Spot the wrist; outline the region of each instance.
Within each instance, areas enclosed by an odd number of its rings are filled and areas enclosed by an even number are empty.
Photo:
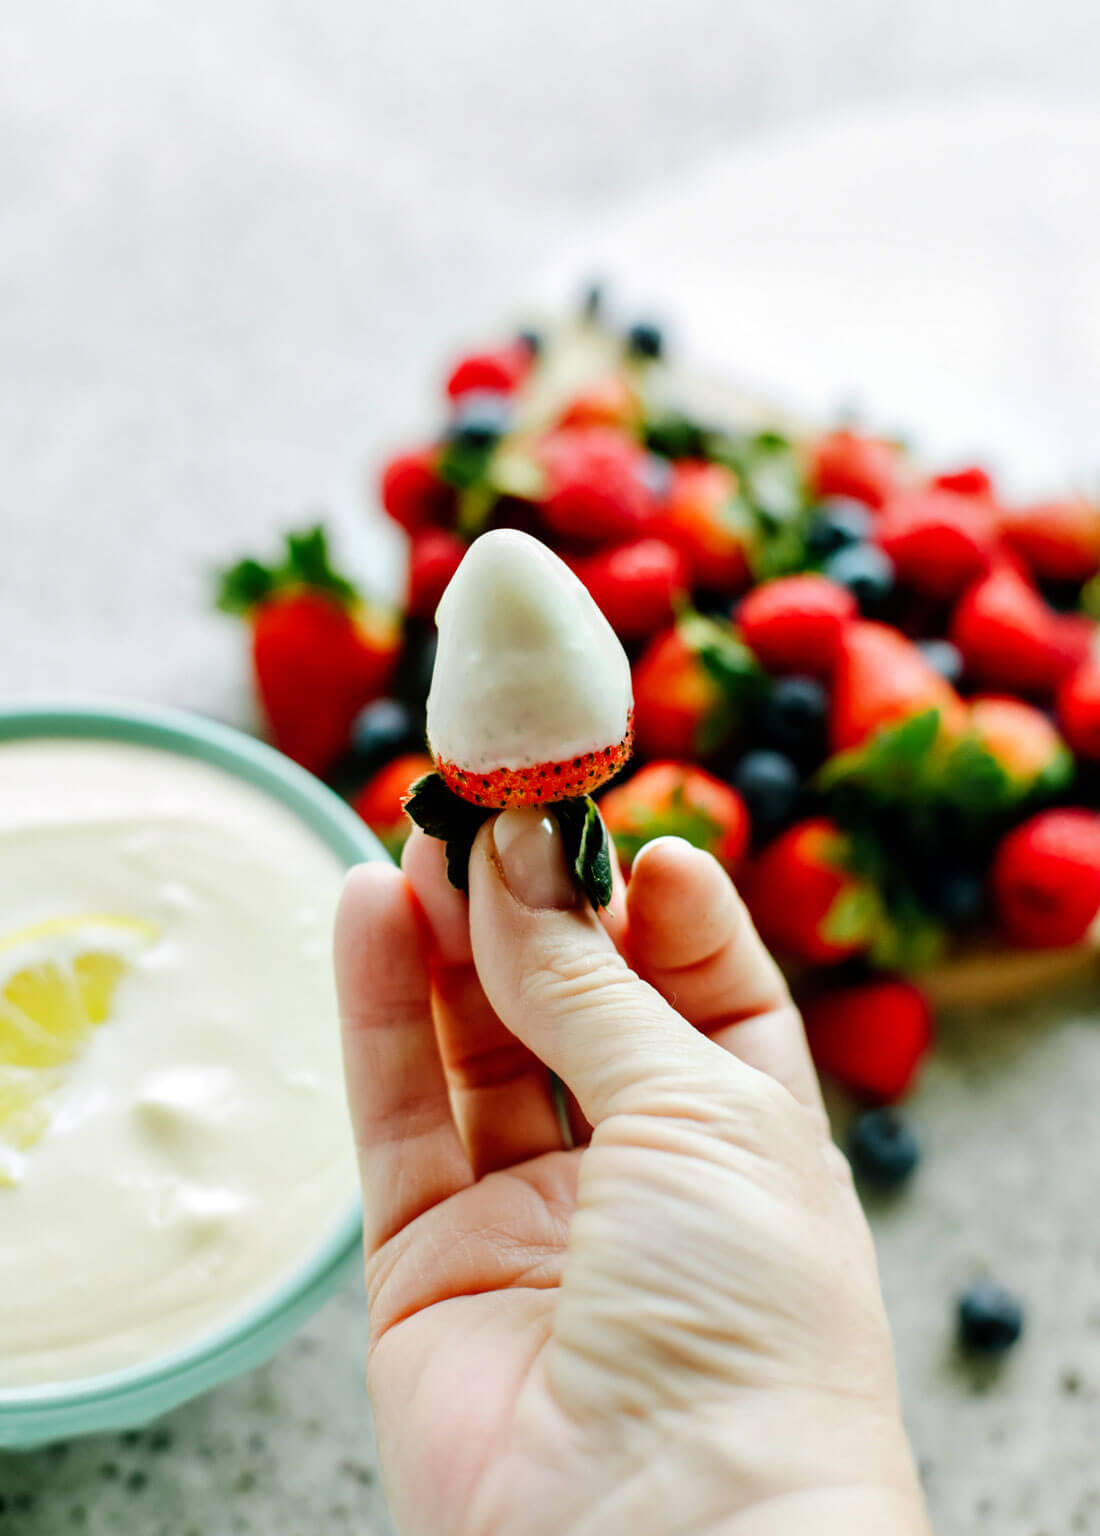
[[[878,1536],[887,1529],[895,1536],[930,1536],[923,1498],[909,1445],[895,1403],[815,1391],[785,1388],[739,1395],[731,1402],[697,1406],[652,1424],[653,1440],[630,1456],[635,1472],[620,1479],[611,1520],[600,1530],[626,1530],[646,1536],[805,1536]],[[576,1528],[576,1536],[591,1536],[583,1519]],[[607,1521],[609,1509],[604,1503],[600,1519]]]

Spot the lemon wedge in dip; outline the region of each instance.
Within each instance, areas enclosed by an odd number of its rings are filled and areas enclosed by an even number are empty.
[[[0,1186],[17,1182],[22,1156],[41,1138],[49,1124],[52,1098],[63,1081],[64,1068],[74,1060],[91,1034],[109,1018],[116,987],[136,956],[155,942],[159,932],[153,924],[127,915],[93,914],[48,919],[0,938]]]

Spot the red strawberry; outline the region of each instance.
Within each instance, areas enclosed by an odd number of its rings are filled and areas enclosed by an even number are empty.
[[[881,507],[901,482],[901,453],[897,445],[883,440],[859,435],[847,430],[840,430],[820,438],[810,447],[808,473],[811,493],[819,499],[835,496],[848,497],[874,507]]]
[[[547,472],[548,488],[542,507],[543,521],[552,535],[591,544],[640,535],[654,514],[654,501],[645,477],[646,455],[638,443],[617,429],[596,426],[558,430],[542,442],[541,457]]]
[[[794,825],[765,848],[752,865],[745,887],[745,899],[764,941],[783,954],[818,965],[837,962],[868,948],[877,909],[874,890],[845,867],[849,842],[832,821],[820,816]]]
[[[618,428],[629,428],[635,425],[641,417],[642,407],[637,393],[622,375],[612,374],[591,384],[571,400],[559,419],[559,427],[570,428],[598,426]]]
[[[1100,567],[1100,505],[1079,498],[1004,510],[1002,518],[1002,535],[1006,543],[1019,554],[1036,578],[1081,583],[1094,575]]]
[[[381,497],[383,508],[391,518],[410,533],[425,526],[449,523],[457,510],[454,490],[440,478],[437,471],[438,451],[434,448],[422,448],[395,456],[384,468],[381,481]]]
[[[934,670],[916,646],[898,632],[884,625],[862,621],[848,625],[841,637],[834,676],[830,729],[833,751],[843,751],[859,746],[881,728],[933,709],[940,711],[941,728],[950,735],[959,735],[966,725],[965,708],[952,686]]]
[[[929,482],[932,487],[956,493],[962,496],[993,499],[993,484],[990,476],[983,468],[976,466],[968,466],[958,470],[940,473],[932,477]]]
[[[413,535],[408,566],[406,608],[410,616],[431,621],[445,589],[466,552],[467,545],[456,535],[442,529],[426,528]]]
[[[617,633],[622,639],[640,639],[652,634],[671,620],[677,600],[688,588],[686,564],[682,555],[663,539],[645,537],[569,562]]]
[[[751,532],[743,514],[738,514],[736,475],[724,466],[701,461],[681,460],[674,465],[667,498],[659,513],[660,533],[685,554],[693,585],[715,592],[739,593],[750,583],[751,574],[748,556]]]
[[[414,753],[398,756],[376,772],[352,801],[353,808],[374,832],[393,858],[397,859],[413,825],[403,808],[413,785],[418,779],[432,772],[434,766],[428,754]]]
[[[758,676],[751,654],[740,644],[730,626],[689,614],[651,641],[633,668],[636,737],[640,753],[650,758],[705,759],[726,743],[737,725],[736,694],[741,683],[751,684]]]
[[[778,578],[754,589],[742,601],[737,612],[737,623],[743,638],[765,668],[774,672],[789,672],[828,676],[835,662],[844,629],[858,615],[857,601],[847,589],[819,574],[803,574]]]
[[[1061,685],[1057,697],[1057,714],[1066,740],[1073,752],[1082,757],[1094,761],[1100,760],[1100,659],[1089,657]]]
[[[600,809],[626,870],[643,845],[662,835],[677,835],[713,854],[731,874],[735,873],[745,852],[749,834],[749,818],[743,802],[736,791],[703,770],[685,763],[659,762],[642,767],[629,781],[610,790],[600,801]]]
[[[1043,695],[1051,692],[1074,664],[1073,653],[1067,653],[1066,640],[1069,633],[1031,585],[1012,567],[1002,564],[977,581],[962,597],[953,616],[950,637],[965,658],[968,673],[981,684],[1014,692]]]
[[[1006,772],[1011,781],[1022,790],[1027,790],[1042,780],[1052,785],[1068,778],[1071,765],[1064,742],[1046,716],[1033,706],[1015,698],[991,696],[972,699],[969,707],[970,723],[973,734]]]
[[[855,1093],[879,1101],[894,1101],[905,1093],[933,1040],[933,1019],[927,998],[914,984],[900,979],[880,979],[824,992],[811,999],[803,1009],[808,1041],[817,1066]]]
[[[1007,834],[995,856],[991,873],[992,889],[1001,926],[1012,941],[1028,947],[1058,947],[1075,945],[1084,939],[1100,908],[1100,819],[1091,811],[1073,809],[1044,811]]]
[[[943,489],[918,489],[894,495],[886,503],[876,529],[876,540],[892,560],[899,578],[918,593],[938,598],[952,598],[988,568],[997,538],[996,518],[992,507],[980,499]]]
[[[498,349],[469,355],[461,359],[452,370],[446,384],[446,393],[453,400],[473,391],[509,394],[514,392],[526,377],[533,363],[533,355],[529,347],[519,341]]]
[[[311,771],[321,773],[346,749],[351,723],[362,707],[384,690],[394,670],[400,647],[400,629],[395,614],[362,604],[354,588],[331,568],[323,529],[319,527],[300,535],[288,535],[285,561],[275,569],[247,559],[223,574],[218,601],[224,610],[248,616],[252,626],[252,656],[256,686],[275,745]]]

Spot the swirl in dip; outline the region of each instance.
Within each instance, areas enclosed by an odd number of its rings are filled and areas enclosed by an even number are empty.
[[[332,918],[343,875],[343,863],[300,820],[269,796],[220,769],[158,749],[97,741],[41,739],[0,744],[0,1391],[97,1375],[163,1355],[229,1320],[299,1268],[348,1211],[356,1185],[345,1110],[329,949]]]

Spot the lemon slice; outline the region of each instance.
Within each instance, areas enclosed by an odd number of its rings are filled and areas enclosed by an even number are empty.
[[[53,918],[0,938],[0,1184],[15,1183],[21,1157],[39,1140],[50,1122],[50,1099],[63,1080],[63,1068],[75,1058],[92,1032],[109,1018],[116,987],[136,956],[156,940],[159,932],[153,924],[134,917],[109,913]]]

